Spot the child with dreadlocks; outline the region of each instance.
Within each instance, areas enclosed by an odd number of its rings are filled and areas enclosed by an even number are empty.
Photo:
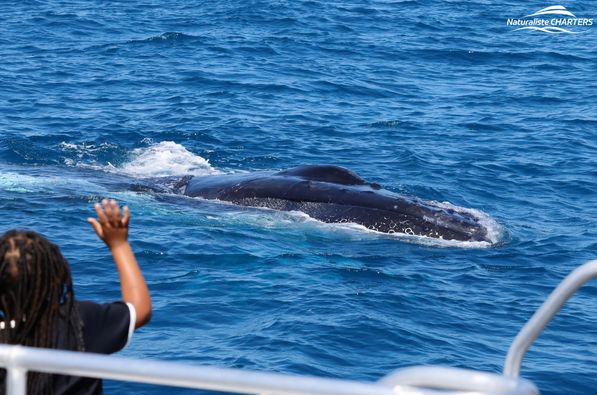
[[[0,237],[0,343],[108,354],[118,351],[127,344],[134,330],[146,324],[151,319],[151,304],[149,292],[128,240],[128,229],[130,217],[129,209],[124,206],[122,214],[117,202],[104,200],[101,204],[94,205],[99,219],[89,218],[88,220],[98,236],[110,249],[120,277],[122,302],[102,304],[75,299],[69,266],[58,247],[39,234],[31,231],[9,231]],[[36,373],[28,373],[28,394],[102,394],[102,382],[97,379]],[[0,374],[0,393],[4,393],[5,371]]]

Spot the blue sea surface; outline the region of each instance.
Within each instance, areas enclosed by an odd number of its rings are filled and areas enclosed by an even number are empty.
[[[580,264],[597,257],[597,26],[588,26],[575,35],[514,30],[505,20],[530,14],[550,4],[525,2],[339,1],[72,1],[3,1],[0,9],[0,233],[14,227],[37,229],[59,245],[72,266],[77,298],[106,301],[120,298],[118,277],[109,253],[86,222],[94,202],[109,196],[129,205],[133,214],[130,239],[152,291],[154,318],[120,355],[250,369],[374,381],[400,367],[434,364],[500,372],[509,345],[520,328],[564,276]],[[347,226],[324,224],[295,213],[262,210],[187,198],[129,191],[138,178],[169,175],[231,173],[280,169],[317,162],[341,165],[393,191],[483,211],[500,224],[500,242],[491,247],[394,237]],[[522,376],[535,382],[544,394],[597,394],[597,286],[593,282],[580,290],[533,345],[523,362]],[[107,381],[106,393],[170,394],[171,388]],[[578,17],[595,18],[594,2],[563,2]]]

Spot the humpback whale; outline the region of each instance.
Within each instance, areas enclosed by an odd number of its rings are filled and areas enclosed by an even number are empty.
[[[267,208],[284,211],[300,211],[318,220],[328,223],[355,223],[375,231],[386,233],[400,233],[448,240],[492,242],[488,237],[486,228],[468,211],[421,199],[402,195],[383,189],[379,184],[368,182],[350,170],[335,165],[304,165],[281,171],[269,171],[244,174],[197,176],[189,176],[170,181],[164,191],[180,193],[190,197],[198,197],[206,199],[216,199],[243,206]]]

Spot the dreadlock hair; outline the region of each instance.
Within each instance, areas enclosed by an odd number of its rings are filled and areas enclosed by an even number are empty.
[[[66,347],[72,350],[84,351],[81,320],[75,301],[71,275],[69,266],[58,247],[36,232],[11,230],[0,237],[0,343],[47,348],[57,348],[60,338],[63,349],[66,338]],[[52,390],[52,375],[29,372],[28,379],[28,394],[50,394]],[[0,393],[5,392],[5,370],[0,375]],[[58,324],[61,319],[66,323],[66,333],[60,333]]]

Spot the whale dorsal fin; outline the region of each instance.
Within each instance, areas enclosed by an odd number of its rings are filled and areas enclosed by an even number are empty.
[[[275,173],[275,175],[300,177],[309,180],[318,181],[348,185],[366,185],[370,184],[360,177],[355,173],[342,167],[333,165],[303,165]]]

